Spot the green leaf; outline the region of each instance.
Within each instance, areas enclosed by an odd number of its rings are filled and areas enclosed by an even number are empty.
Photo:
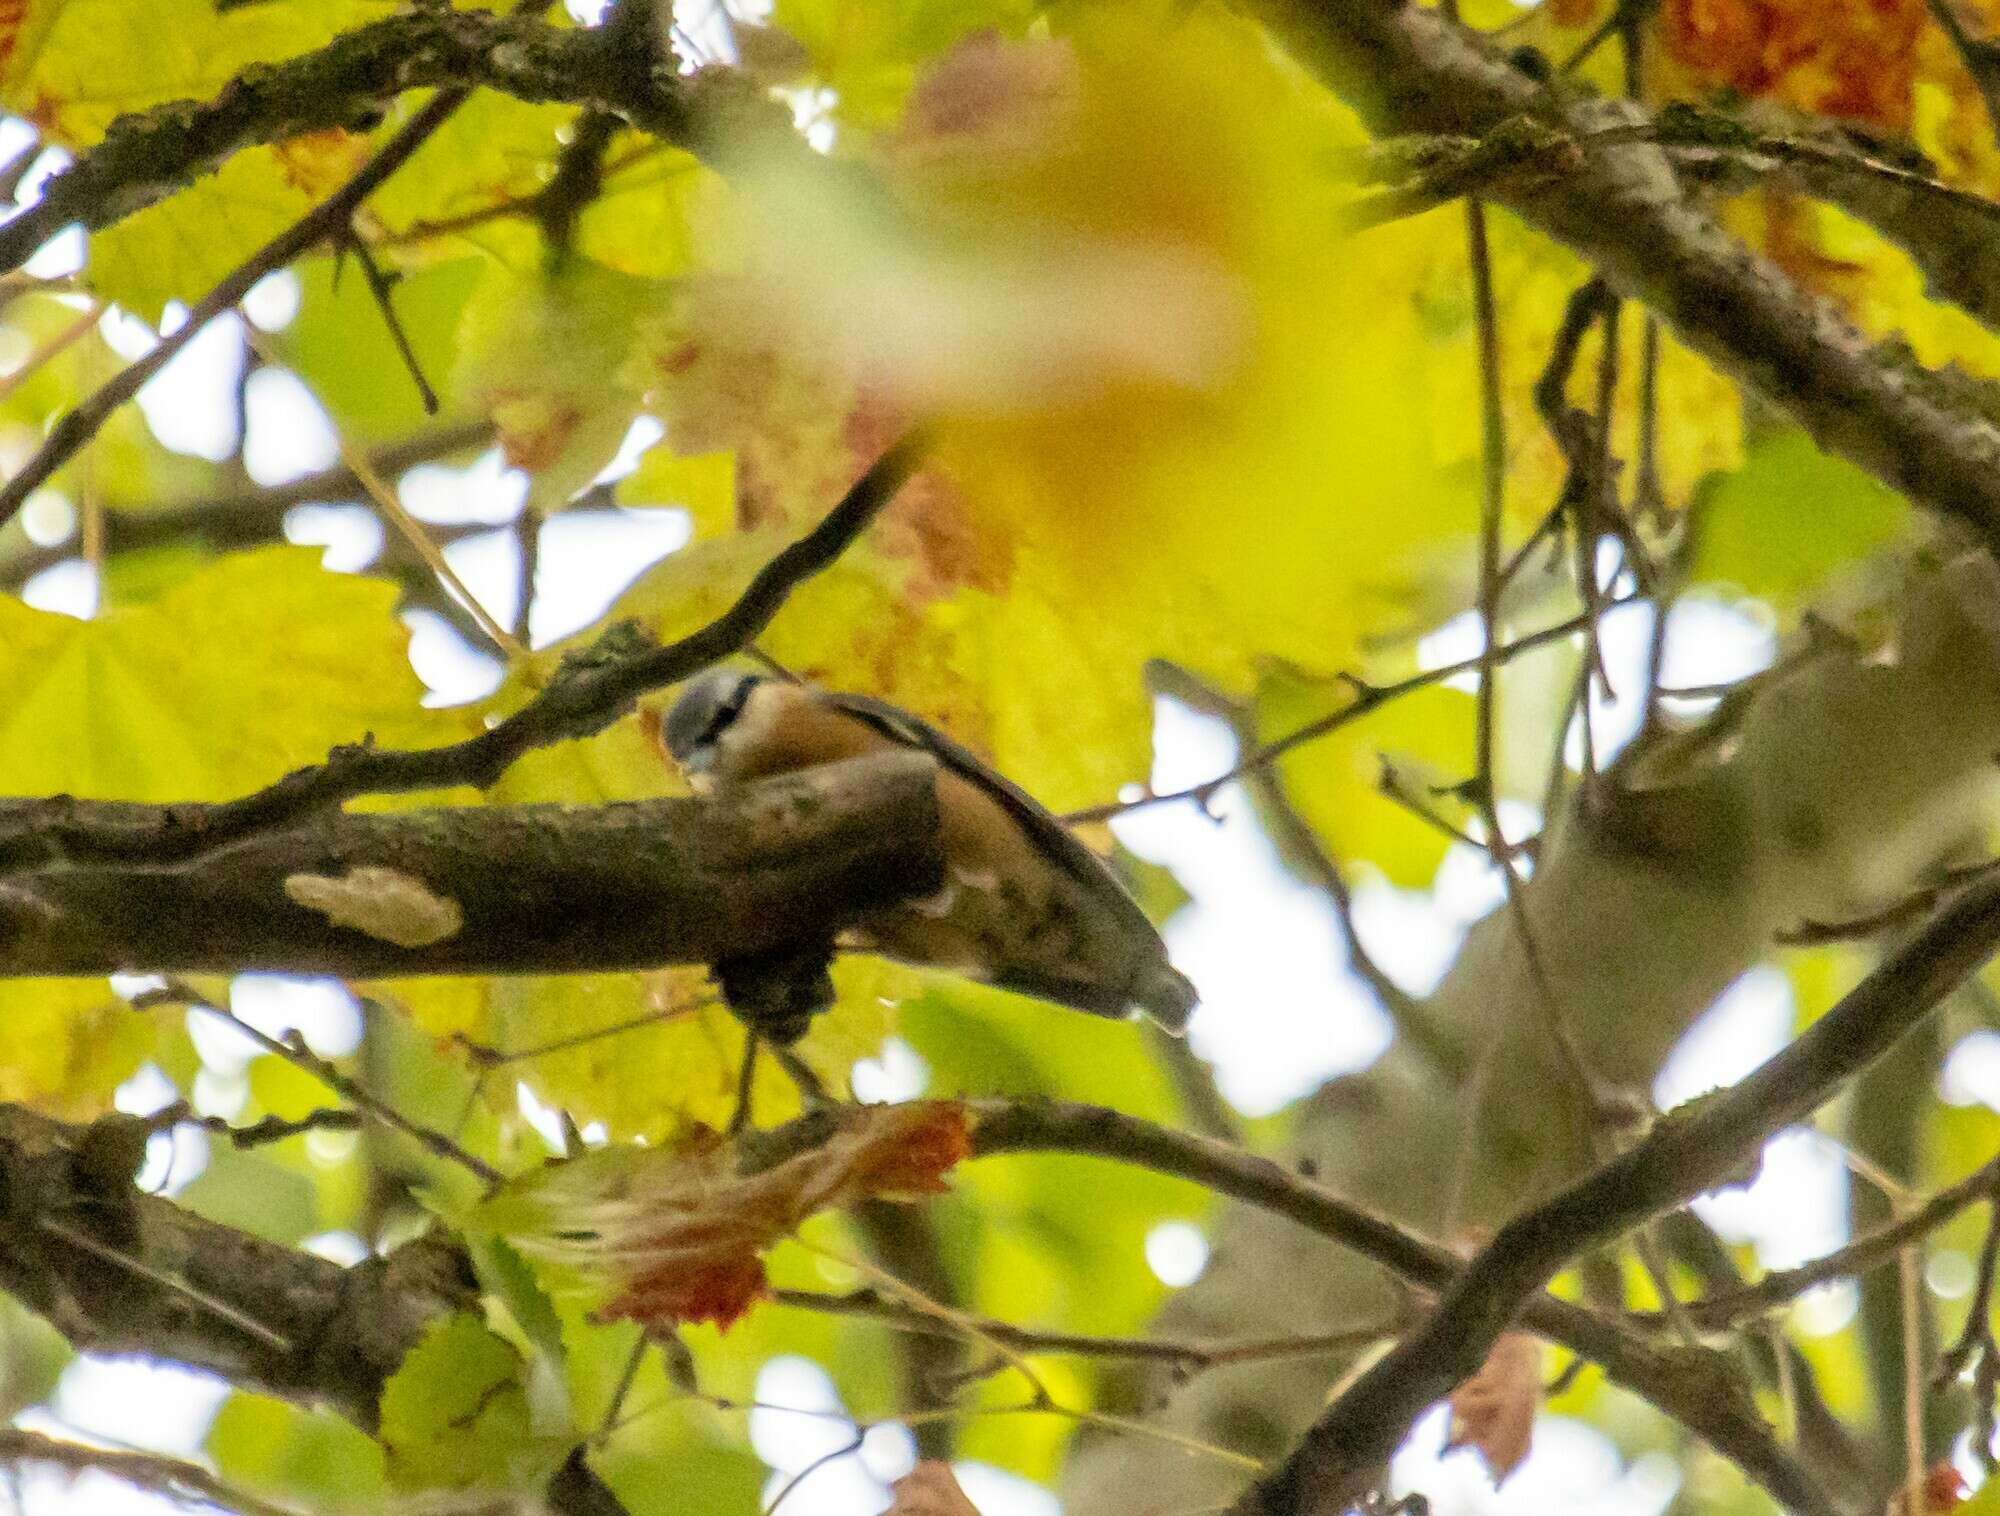
[[[1474,698],[1457,690],[1436,686],[1419,689],[1289,752],[1276,765],[1287,798],[1342,863],[1371,863],[1397,885],[1413,888],[1428,885],[1450,842],[1444,834],[1380,792],[1384,760],[1392,765],[1402,788],[1457,823],[1466,819],[1467,805],[1447,791],[1472,767]],[[1349,705],[1354,697],[1346,685],[1279,672],[1268,675],[1258,686],[1255,730],[1260,741],[1272,742]]]
[[[606,1482],[630,1516],[711,1516],[756,1510],[769,1469],[710,1411],[684,1402],[666,1404],[589,1454],[590,1467]]]
[[[298,266],[302,300],[295,321],[273,341],[278,354],[293,367],[350,441],[372,442],[408,434],[426,421],[418,391],[361,271],[349,261],[336,282],[334,258],[320,258]],[[458,328],[466,302],[486,270],[484,258],[461,258],[406,275],[391,289],[392,304],[424,376],[444,396],[446,410],[458,409],[444,390],[456,364]]]
[[[385,1386],[381,1401],[381,1439],[387,1449],[389,1477],[399,1488],[511,1487],[538,1464],[552,1464],[552,1447],[534,1440],[520,1356],[508,1342],[471,1315],[459,1313],[434,1322]]]
[[[635,470],[615,485],[618,503],[630,507],[672,507],[686,510],[692,518],[696,538],[707,538],[725,534],[735,522],[735,457],[728,453],[712,453],[681,457],[664,440],[642,454]]]
[[[0,1418],[9,1422],[22,1411],[48,1398],[65,1368],[76,1353],[56,1329],[18,1303],[11,1295],[0,1294]]]
[[[289,1246],[325,1229],[320,1216],[318,1192],[310,1176],[257,1151],[239,1151],[226,1138],[213,1138],[207,1168],[178,1195],[178,1202],[202,1217]]]
[[[1835,573],[1900,535],[1908,521],[1909,506],[1902,497],[1845,461],[1820,451],[1803,432],[1787,428],[1766,435],[1751,447],[1742,468],[1711,478],[1697,501],[1698,539],[1692,578],[1730,584],[1748,594],[1789,608],[1820,587]]]
[[[666,284],[625,274],[574,255],[553,268],[519,272],[499,262],[491,263],[463,311],[454,392],[493,418],[508,461],[530,473],[530,505],[546,510],[559,507],[610,462],[640,408],[641,383],[633,374],[639,329],[666,298]]]
[[[357,1512],[383,1509],[388,1496],[384,1452],[379,1444],[346,1421],[329,1413],[304,1410],[268,1397],[239,1391],[226,1400],[203,1445],[222,1475],[234,1483],[278,1498],[299,1501],[316,1511]]]

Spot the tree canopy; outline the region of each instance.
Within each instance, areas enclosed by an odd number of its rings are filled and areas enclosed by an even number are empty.
[[[1502,1497],[1538,1433],[1580,1427],[1689,1511],[1909,1512],[1996,1503],[1994,1288],[2000,1233],[1994,768],[2000,740],[2000,9],[1984,0],[993,0],[473,6],[357,0],[20,0],[0,19],[0,1071],[0,1457],[247,1512],[548,1509],[569,1516],[844,1509],[825,1471],[907,1516],[971,1511],[950,1459],[1048,1487],[1072,1514],[1320,1516],[1448,1490],[1398,1451],[1430,1406]],[[879,698],[947,732],[1104,855],[1205,995],[1186,1042],[927,967],[842,951],[831,1005],[792,1048],[759,1045],[716,968],[825,946],[875,908],[932,897],[950,866],[933,757],[896,751],[694,796],[660,732],[676,689],[719,664]],[[77,1355],[140,1355],[212,1374],[228,1391],[198,1447],[104,1450],[49,1422]],[[759,1387],[806,1359],[832,1384],[818,1453],[774,1458]],[[1147,857],[1146,822],[1207,812],[1260,862],[1205,881]],[[1842,1170],[1825,1247],[1782,1236],[1786,1142]],[[1311,1015],[1340,1004],[1388,1043],[1321,1083]],[[1259,1038],[1297,1075],[1276,1111],[1231,1085],[1232,1060]],[[1347,958],[1306,984],[1276,941],[1309,918]],[[1148,1266],[1195,1227],[1207,1266]],[[1748,995],[1786,1023],[1749,1054]],[[1735,1081],[1687,1100],[1691,1066]]]

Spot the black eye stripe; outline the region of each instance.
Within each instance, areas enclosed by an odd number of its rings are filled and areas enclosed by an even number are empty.
[[[738,682],[713,712],[702,733],[700,740],[703,745],[714,742],[723,730],[739,716],[746,704],[754,682],[746,679]]]

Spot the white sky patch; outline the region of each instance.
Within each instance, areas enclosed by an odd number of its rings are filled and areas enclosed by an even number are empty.
[[[531,642],[539,648],[583,630],[608,612],[615,601],[646,568],[687,545],[692,533],[691,519],[678,509],[646,509],[614,512],[558,514],[545,523],[541,532],[541,565],[531,619]]]
[[[912,1100],[921,1095],[928,1084],[930,1075],[929,1067],[913,1047],[900,1037],[889,1036],[876,1056],[856,1061],[850,1072],[851,1091],[857,1100],[868,1103],[888,1103]]]
[[[1663,1111],[1706,1092],[1735,1084],[1788,1043],[1797,1013],[1791,985],[1782,970],[1762,964],[1739,977],[1687,1031],[1669,1055],[1654,1084],[1654,1099]]]
[[[1945,1059],[1938,1082],[1938,1092],[1943,1101],[1956,1106],[1966,1106],[1978,1103],[2000,1111],[2000,1032],[1982,1029],[1968,1034],[1953,1047]]]
[[[251,376],[245,388],[245,412],[248,424],[244,453],[244,468],[255,483],[268,486],[282,484],[336,464],[340,458],[339,440],[329,417],[309,389],[293,372],[280,368],[263,368]]]
[[[166,1453],[184,1455],[197,1449],[230,1388],[221,1380],[171,1364],[128,1357],[109,1358],[83,1353],[64,1370],[51,1406],[57,1418],[70,1426],[102,1438]]]
[[[287,511],[283,524],[285,536],[290,543],[323,546],[322,564],[327,570],[356,573],[375,561],[385,544],[387,528],[371,506],[331,504],[304,504]]]
[[[498,525],[510,522],[518,515],[527,496],[528,480],[523,472],[508,468],[498,449],[490,449],[465,468],[435,463],[420,464],[407,471],[398,485],[402,502],[415,518],[437,524],[480,523]]]
[[[100,584],[98,572],[81,558],[64,560],[34,575],[23,586],[19,597],[23,602],[37,609],[71,616],[80,619],[89,619],[97,613],[100,596]]]
[[[239,1019],[272,1037],[283,1040],[294,1029],[302,1035],[310,1051],[322,1057],[337,1058],[354,1052],[359,1046],[363,1028],[359,1005],[352,993],[336,979],[256,973],[239,975],[232,983],[231,1008]]]
[[[1765,1269],[1792,1268],[1833,1251],[1848,1241],[1846,1168],[1836,1146],[1815,1132],[1794,1128],[1780,1134],[1764,1147],[1758,1178],[1748,1187],[1733,1187],[1696,1199],[1693,1210],[1729,1242],[1752,1242]]]
[[[400,615],[411,634],[409,654],[411,665],[432,693],[423,700],[427,706],[451,706],[482,699],[498,688],[505,673],[501,662],[468,644],[449,623],[435,613],[423,610],[405,610]]]
[[[1433,1516],[1542,1516],[1555,1511],[1567,1516],[1662,1516],[1680,1487],[1679,1472],[1670,1458],[1650,1456],[1626,1465],[1609,1439],[1580,1421],[1546,1414],[1537,1419],[1530,1454],[1497,1491],[1480,1456],[1472,1450],[1442,1451],[1449,1414],[1440,1406],[1421,1418],[1391,1464],[1391,1486],[1396,1492],[1419,1491],[1430,1500]]]
[[[209,322],[138,391],[137,400],[152,431],[164,446],[217,463],[236,452],[235,410],[230,398],[239,379],[246,350],[240,322],[232,313]],[[172,331],[187,320],[185,309],[173,304],[163,316],[161,331]]]
[[[20,517],[22,528],[29,540],[39,546],[52,547],[68,540],[77,528],[77,514],[74,505],[59,491],[44,486],[30,493],[23,505]]]
[[[260,331],[274,333],[282,330],[294,321],[302,302],[302,289],[297,276],[289,269],[281,269],[263,277],[249,290],[241,304],[243,312]]]
[[[1162,1283],[1177,1288],[1192,1284],[1206,1269],[1210,1252],[1208,1240],[1199,1228],[1187,1221],[1168,1221],[1157,1224],[1149,1230],[1144,1242],[1144,1252],[1148,1266]]]

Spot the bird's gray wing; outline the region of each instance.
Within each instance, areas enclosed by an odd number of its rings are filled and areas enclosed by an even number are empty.
[[[864,695],[841,692],[821,692],[824,698],[899,744],[929,751],[949,770],[986,792],[1019,822],[1039,848],[1082,885],[1105,898],[1110,908],[1123,914],[1138,931],[1157,937],[1155,928],[1104,860],[1078,840],[1048,809],[966,747],[932,725],[899,708]]]

